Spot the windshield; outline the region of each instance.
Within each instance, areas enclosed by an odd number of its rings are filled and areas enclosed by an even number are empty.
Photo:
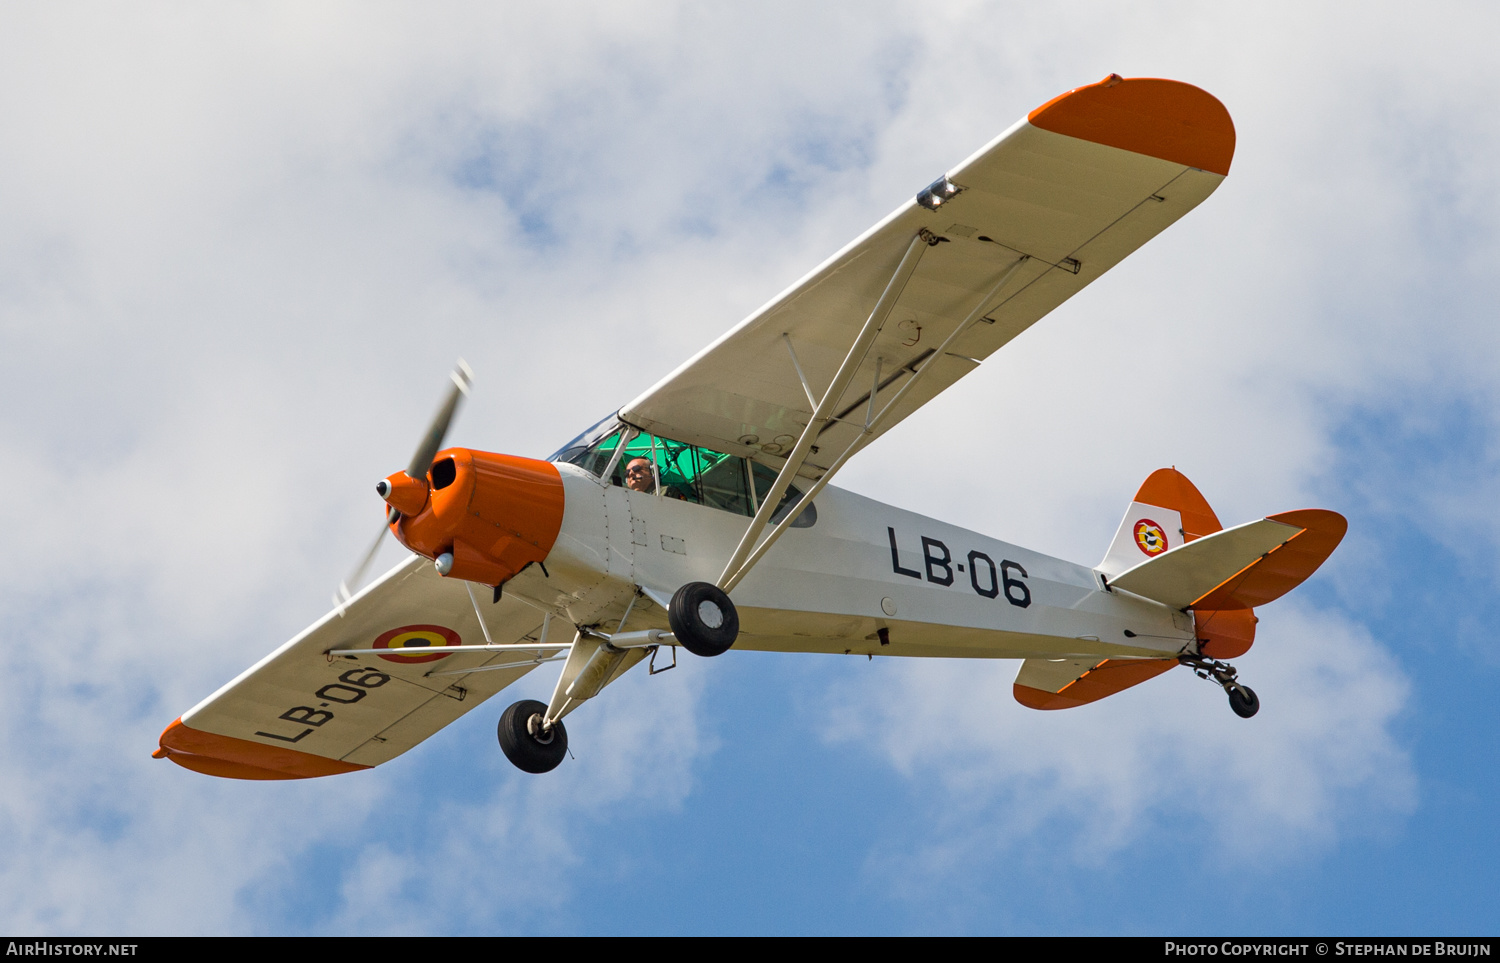
[[[616,414],[611,413],[573,439],[545,460],[555,462],[560,461],[577,464],[576,459],[593,446],[603,437],[620,427]]]

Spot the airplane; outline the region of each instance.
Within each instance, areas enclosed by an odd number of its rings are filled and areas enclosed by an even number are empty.
[[[325,616],[169,724],[152,755],[205,774],[244,779],[306,778],[367,769],[392,760],[545,663],[562,663],[549,700],[521,699],[500,713],[496,736],[507,759],[528,774],[552,771],[569,753],[564,719],[641,661],[652,675],[676,666],[679,647],[698,658],[732,649],[881,656],[1021,659],[1013,698],[1034,710],[1077,708],[1181,666],[1221,686],[1239,717],[1254,717],[1260,701],[1230,662],[1252,647],[1259,608],[1306,581],[1336,548],[1348,527],[1342,515],[1318,508],[1275,514],[1225,529],[1199,490],[1175,467],[1155,471],[1138,490],[1100,564],[1077,565],[830,486],[848,460],[1210,195],[1229,172],[1236,136],[1229,113],[1213,95],[1181,81],[1111,75],[1040,106],[685,363],[545,460],[441,445],[472,378],[461,361],[437,414],[407,467],[378,482],[385,517],[378,537]],[[412,553],[384,575],[354,592],[387,531]]]

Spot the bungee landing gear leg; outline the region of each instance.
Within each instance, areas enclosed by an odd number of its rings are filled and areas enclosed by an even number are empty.
[[[1231,709],[1242,718],[1252,718],[1260,708],[1258,697],[1252,689],[1238,682],[1236,669],[1228,663],[1199,655],[1184,655],[1178,657],[1179,663],[1189,667],[1201,678],[1212,680],[1221,686],[1227,694]]]

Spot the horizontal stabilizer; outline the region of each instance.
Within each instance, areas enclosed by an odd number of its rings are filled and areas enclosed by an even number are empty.
[[[1179,609],[1207,611],[1251,608],[1275,600],[1290,591],[1312,574],[1339,544],[1348,525],[1341,515],[1330,511],[1311,509],[1279,514],[1196,539],[1148,560],[1111,579],[1109,585]]]
[[[1162,674],[1178,664],[1175,659],[1120,660],[1053,660],[1033,658],[1024,661],[1013,688],[1014,698],[1024,706],[1041,710],[1071,708],[1098,700]]]
[[[1303,531],[1286,544],[1255,563],[1195,602],[1192,607],[1199,612],[1251,608],[1271,602],[1295,588],[1313,574],[1338,546],[1347,530],[1347,521],[1338,513],[1326,510],[1306,509],[1270,516],[1268,520],[1301,527]]]
[[[1110,585],[1179,609],[1186,609],[1268,553],[1285,544],[1302,531],[1300,527],[1269,519],[1261,519],[1181,544],[1110,579]]]

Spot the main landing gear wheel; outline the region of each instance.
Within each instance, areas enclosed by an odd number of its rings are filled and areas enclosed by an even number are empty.
[[[555,722],[549,730],[543,730],[541,724],[547,710],[546,704],[533,700],[522,700],[512,705],[501,714],[497,729],[499,743],[507,758],[517,767],[525,772],[538,774],[550,771],[561,763],[567,752],[567,733],[561,721]]]
[[[1231,709],[1242,718],[1250,718],[1258,712],[1260,706],[1258,698],[1254,691],[1246,686],[1236,684],[1226,688]]]
[[[737,638],[739,622],[736,608],[725,592],[713,584],[704,582],[692,582],[681,586],[672,597],[668,612],[669,622],[674,635],[680,644],[690,652],[699,656],[716,656],[728,650]]]

